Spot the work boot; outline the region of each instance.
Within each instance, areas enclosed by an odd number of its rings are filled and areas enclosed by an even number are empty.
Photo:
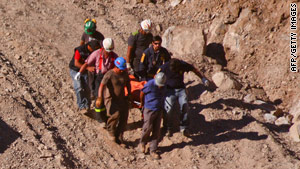
[[[172,137],[173,135],[172,131],[169,129],[168,129],[166,133],[167,138],[168,137]]]
[[[140,143],[138,147],[139,151],[143,153],[147,152],[146,151],[146,145],[142,143]]]
[[[122,134],[116,138],[116,143],[120,145],[121,147],[126,148],[126,146],[125,141]]]
[[[189,129],[185,129],[181,130],[182,134],[186,137],[190,137],[191,133],[190,133]]]
[[[154,159],[159,160],[157,159],[161,159],[161,157],[156,151],[152,151],[151,153],[150,151],[150,156]]]

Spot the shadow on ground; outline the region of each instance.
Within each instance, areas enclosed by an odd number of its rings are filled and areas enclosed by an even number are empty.
[[[3,121],[0,118],[0,153],[3,153],[10,145],[11,144],[17,139],[22,136],[19,133],[14,130],[8,125]]]
[[[255,141],[256,140],[262,140],[267,139],[268,136],[264,134],[262,135],[255,131],[247,132],[238,131],[249,124],[255,121],[267,127],[271,130],[274,130],[282,132],[286,132],[287,126],[280,127],[269,124],[264,123],[259,121],[250,115],[244,115],[241,119],[237,120],[227,119],[219,119],[207,122],[205,119],[204,115],[200,114],[202,110],[207,108],[214,109],[223,109],[224,105],[228,108],[232,109],[236,107],[246,110],[263,109],[259,106],[255,105],[243,102],[243,101],[235,99],[220,99],[212,103],[206,105],[202,105],[198,103],[194,104],[190,104],[190,115],[191,123],[190,125],[193,135],[190,137],[193,140],[189,142],[182,142],[177,144],[173,144],[169,146],[159,147],[162,153],[171,151],[176,148],[182,148],[188,145],[198,146],[199,145],[215,144],[232,140],[239,140],[246,139]]]

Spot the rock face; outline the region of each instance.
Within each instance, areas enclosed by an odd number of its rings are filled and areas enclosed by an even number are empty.
[[[202,29],[200,28],[195,28],[180,26],[170,26],[164,33],[162,39],[163,39],[162,44],[162,46],[166,48],[176,56],[185,56],[193,54],[199,55],[201,56],[204,52],[205,43]]]
[[[300,115],[300,101],[295,101],[293,106],[291,108],[289,112],[289,114],[290,114],[294,117],[292,122],[295,123],[299,121],[300,121],[299,117]]]
[[[223,44],[225,48],[228,48],[232,51],[237,53],[244,48],[241,47],[245,45],[242,45],[243,42],[244,44],[242,33],[245,33],[243,32],[251,30],[251,23],[247,22],[248,20],[249,15],[251,15],[251,13],[250,9],[246,8],[247,9],[243,9],[239,17],[234,24],[230,25],[227,32],[226,33],[223,42]]]
[[[295,123],[291,126],[289,130],[289,134],[293,141],[298,142],[300,142],[300,122],[297,122]]]

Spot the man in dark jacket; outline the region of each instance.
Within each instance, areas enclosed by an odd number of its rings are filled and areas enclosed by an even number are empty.
[[[150,20],[148,19],[147,19],[143,21],[142,20],[140,29],[130,35],[128,39],[128,45],[126,62],[127,69],[130,74],[134,74],[137,78],[139,78],[138,71],[141,57],[144,50],[148,48],[152,41],[152,38],[153,36],[150,31],[151,31],[152,24]]]
[[[86,19],[84,23],[84,31],[81,37],[80,45],[83,45],[89,42],[90,41],[94,40],[98,40],[99,41],[101,46],[104,39],[104,35],[100,32],[96,30],[97,26],[96,25],[96,20],[94,19]],[[91,97],[93,98],[95,91],[96,90],[97,90],[95,86],[96,74],[93,72],[88,71],[88,75],[89,87],[91,90]]]
[[[84,113],[89,110],[89,97],[86,95],[89,95],[88,80],[87,72],[80,74],[79,71],[81,67],[85,62],[85,61],[90,54],[95,50],[99,49],[100,45],[99,41],[95,40],[89,42],[74,49],[74,54],[72,59],[69,64],[71,79],[72,77],[75,93],[76,93],[78,109],[79,109],[81,113]],[[87,70],[91,72],[95,71],[95,67],[88,67]]]
[[[177,100],[180,106],[180,130],[183,134],[184,136],[188,136],[190,135],[189,124],[188,113],[189,109],[188,102],[185,85],[184,82],[184,73],[187,72],[191,71],[195,73],[199,78],[201,78],[205,86],[209,86],[209,82],[202,73],[198,70],[192,65],[188,63],[178,59],[172,58],[172,59],[161,67],[158,71],[159,72],[164,72],[167,78],[166,84],[165,85],[166,87],[165,110],[167,114],[167,118],[163,120],[167,120],[166,124],[168,128],[167,135],[167,136],[171,136],[172,134],[172,121],[168,120],[170,116],[171,112],[173,112],[174,106],[176,102]]]
[[[144,51],[143,55],[142,55],[139,67],[139,73],[141,77],[141,80],[143,80],[147,81],[153,79],[157,71],[160,67],[171,59],[171,57],[167,49],[161,46],[162,40],[160,36],[154,36],[152,41],[152,45]]]

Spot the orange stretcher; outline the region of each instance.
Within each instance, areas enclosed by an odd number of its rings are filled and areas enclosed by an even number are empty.
[[[133,75],[129,75],[130,79],[131,90],[131,94],[133,101],[132,106],[136,108],[138,108],[140,104],[140,93],[142,89],[147,82],[148,81],[138,81]],[[128,95],[128,92],[126,87],[125,90],[125,95]]]

